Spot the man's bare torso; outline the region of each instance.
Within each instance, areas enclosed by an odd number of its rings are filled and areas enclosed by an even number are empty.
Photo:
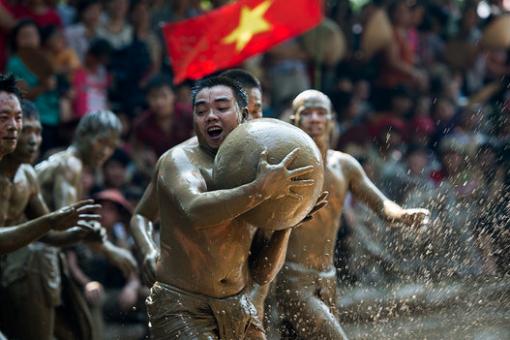
[[[194,138],[166,152],[160,160],[156,178],[157,193],[159,204],[161,231],[161,253],[156,272],[157,281],[170,284],[189,291],[215,297],[223,297],[235,295],[244,289],[249,280],[248,257],[255,229],[238,218],[220,225],[202,229],[198,226],[193,225],[182,209],[179,197],[185,192],[188,183],[171,183],[171,175],[177,171],[200,175],[204,182],[203,191],[211,187],[211,176],[215,158],[199,147],[197,140]]]
[[[37,188],[35,172],[31,165],[23,164],[17,170],[14,178],[10,179],[2,175],[0,175],[2,183],[2,192],[0,202],[0,226],[14,225],[23,222],[25,219],[25,211],[32,197],[37,194]]]
[[[36,166],[36,170],[44,200],[48,205],[50,209],[57,209],[69,203],[63,196],[71,194],[75,197],[74,201],[78,200],[81,196],[82,189],[81,187],[82,163],[80,159],[73,155],[68,150],[64,150],[53,155],[48,159],[42,162]],[[64,177],[66,182],[73,184],[69,187],[67,187],[61,192],[54,192],[56,181],[60,181]]]
[[[324,191],[329,191],[328,204],[314,215],[313,219],[293,231],[290,238],[286,261],[294,262],[304,265],[305,267],[321,271],[328,269],[333,263],[334,249],[338,230],[340,226],[340,219],[343,209],[343,204],[349,185],[347,171],[343,163],[349,161],[345,154],[332,150],[328,150],[327,162],[325,162],[324,183]]]

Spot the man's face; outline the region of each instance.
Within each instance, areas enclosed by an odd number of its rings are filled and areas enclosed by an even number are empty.
[[[0,158],[9,153],[13,152],[16,147],[17,141],[23,125],[22,112],[19,100],[15,95],[4,92],[0,92]]]
[[[119,137],[117,133],[112,132],[98,136],[93,138],[90,142],[89,148],[89,152],[87,156],[88,159],[86,160],[87,164],[93,167],[99,167],[103,165],[105,161],[111,157],[114,151],[117,147],[119,142]]]
[[[216,151],[230,132],[240,124],[241,118],[241,114],[240,109],[236,101],[233,91],[229,86],[219,85],[203,89],[197,93],[193,110],[194,127],[199,143],[213,151]]]
[[[156,88],[150,91],[148,95],[148,102],[150,110],[160,117],[165,117],[170,116],[174,113],[175,96],[172,90],[169,87],[165,86],[160,88]]]
[[[260,89],[256,88],[252,88],[247,90],[248,96],[248,120],[262,118],[262,95]]]
[[[328,129],[331,116],[328,110],[322,107],[309,107],[302,110],[300,114],[300,128],[313,138],[321,137],[329,133]]]
[[[24,163],[32,164],[37,158],[39,151],[40,146],[42,142],[42,137],[41,133],[42,129],[40,121],[36,118],[29,118],[23,120],[23,126],[22,131],[19,137],[16,149],[13,154],[14,158],[15,157]]]

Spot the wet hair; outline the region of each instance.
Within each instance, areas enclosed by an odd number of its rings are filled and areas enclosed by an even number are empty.
[[[114,133],[120,135],[122,130],[122,126],[121,122],[117,116],[113,112],[106,110],[102,110],[100,111],[90,112],[83,116],[80,121],[76,129],[75,134],[75,141],[79,141],[83,139],[94,137],[101,135],[105,135],[110,133]]]
[[[160,74],[158,74],[151,78],[148,82],[144,89],[145,91],[145,95],[149,95],[153,90],[157,90],[166,87],[173,91],[174,91],[170,78]]]
[[[10,32],[10,39],[9,46],[11,50],[11,52],[17,52],[18,48],[17,39],[17,37],[20,31],[24,28],[29,26],[33,26],[37,29],[38,33],[39,31],[37,24],[33,20],[29,19],[20,19],[12,29]]]
[[[7,92],[5,93],[14,94],[20,101],[22,98],[22,94],[20,90],[17,86],[17,82],[14,76],[5,74],[0,74],[0,91]]]
[[[239,82],[243,87],[245,89],[249,89],[256,88],[261,90],[261,86],[260,82],[254,75],[247,71],[242,69],[230,69],[220,74],[220,76],[232,79]]]
[[[87,51],[87,54],[93,56],[97,58],[108,57],[111,55],[112,51],[112,47],[110,43],[106,40],[101,38],[96,38],[91,42]]]
[[[33,119],[40,120],[39,113],[38,109],[37,108],[33,102],[25,99],[24,98],[21,102],[22,113],[23,115],[23,119]]]
[[[205,88],[210,88],[216,86],[226,86],[231,88],[237,103],[243,115],[243,119],[245,119],[247,115],[247,107],[248,99],[247,94],[240,83],[233,79],[221,76],[214,76],[216,77],[211,77],[200,80],[196,83],[192,90],[192,102],[193,108],[195,105],[196,97],[199,92]]]

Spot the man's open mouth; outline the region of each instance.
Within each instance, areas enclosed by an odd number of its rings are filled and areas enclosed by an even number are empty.
[[[208,128],[207,131],[208,136],[212,138],[216,138],[220,136],[223,130],[222,128],[217,126],[213,126]]]

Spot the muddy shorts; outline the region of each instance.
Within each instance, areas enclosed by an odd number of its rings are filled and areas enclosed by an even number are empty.
[[[151,293],[146,302],[150,324],[150,328],[153,339],[218,339],[227,340],[250,339],[265,339],[264,330],[253,305],[244,292],[232,297],[222,298],[214,298],[188,292],[167,284],[157,282],[151,289]]]

